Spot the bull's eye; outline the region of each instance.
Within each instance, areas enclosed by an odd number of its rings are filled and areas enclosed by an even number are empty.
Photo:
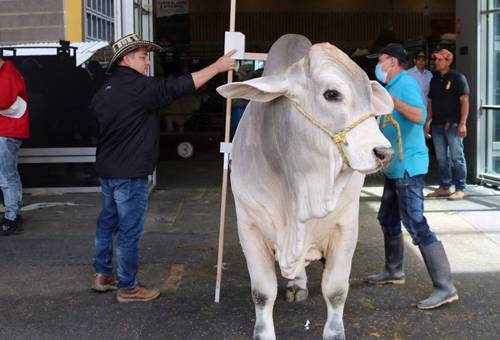
[[[340,92],[336,90],[326,90],[323,95],[326,100],[329,101],[340,101],[342,98],[342,96]]]

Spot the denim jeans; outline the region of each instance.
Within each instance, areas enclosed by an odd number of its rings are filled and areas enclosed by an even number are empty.
[[[121,179],[99,178],[102,190],[102,210],[97,220],[96,231],[94,266],[96,273],[108,276],[112,276],[113,237],[117,234],[117,241],[116,246],[118,289],[134,288],[137,284],[138,256],[138,243],[143,234],[148,202],[148,180],[145,178]]]
[[[5,210],[4,217],[10,220],[15,220],[18,214],[20,215],[22,204],[22,183],[17,169],[18,159],[18,152],[22,142],[21,139],[9,137],[0,137],[0,187],[3,193]]]
[[[397,236],[402,232],[401,227],[401,222],[410,234],[415,245],[419,245],[426,246],[438,240],[435,234],[431,231],[423,214],[424,207],[423,203],[424,201],[423,190],[425,175],[419,175],[410,177],[406,171],[403,179],[385,179],[384,188],[381,204],[378,214],[378,219],[382,227],[384,233],[390,236]]]
[[[458,127],[458,123],[452,123],[446,130],[444,125],[432,125],[432,137],[437,160],[438,161],[440,178],[440,187],[445,188],[449,188],[453,182],[457,191],[462,191],[465,189],[467,172],[463,146],[463,139],[457,136]],[[454,171],[454,177],[452,182],[452,172],[451,165],[453,165]],[[451,156],[451,163],[450,160],[450,154]]]

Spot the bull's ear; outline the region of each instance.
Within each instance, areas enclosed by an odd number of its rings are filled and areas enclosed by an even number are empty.
[[[371,102],[373,112],[378,115],[382,115],[389,114],[393,111],[394,107],[393,101],[391,96],[385,88],[376,81],[371,81],[372,95],[372,104]]]
[[[273,75],[274,76],[267,76],[253,79],[243,82],[237,82],[224,85],[217,88],[217,90],[223,97],[240,98],[261,102],[267,102],[287,93],[287,81],[285,77]]]

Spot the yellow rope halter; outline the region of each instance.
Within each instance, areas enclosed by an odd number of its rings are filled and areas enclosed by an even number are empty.
[[[366,120],[372,117],[375,117],[375,114],[371,113],[364,115],[336,134],[332,132],[310,114],[304,110],[296,100],[290,97],[286,97],[291,101],[292,104],[297,110],[300,113],[314,125],[316,126],[328,135],[336,145],[338,149],[342,159],[347,166],[350,166],[348,159],[342,147],[342,144],[348,145],[347,138],[346,140],[345,134],[352,130]]]
[[[393,118],[392,114],[388,115],[383,117],[383,120],[381,126],[382,129],[386,127],[387,124],[393,125],[397,132],[398,156],[400,161],[402,161],[403,157],[402,143],[402,139],[400,127],[398,122]]]

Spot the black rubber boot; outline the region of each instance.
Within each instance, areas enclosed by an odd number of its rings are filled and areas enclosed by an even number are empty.
[[[433,290],[430,296],[426,299],[421,301],[417,304],[417,308],[422,309],[433,309],[441,306],[441,305],[453,302],[459,299],[456,289],[452,282],[450,266],[443,246],[441,242],[437,241],[427,246],[419,246],[422,255],[429,274],[433,284]]]
[[[372,284],[405,284],[405,276],[403,270],[404,241],[402,233],[397,236],[389,236],[385,234],[384,235],[385,261],[386,259],[385,269],[382,273],[368,276],[366,282]]]

